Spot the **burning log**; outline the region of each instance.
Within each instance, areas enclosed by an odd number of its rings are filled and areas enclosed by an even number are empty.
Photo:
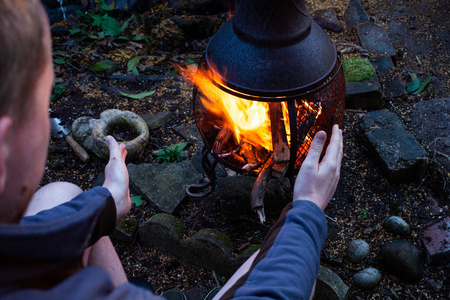
[[[304,111],[304,115],[299,118],[303,119],[298,128],[298,140],[303,142],[307,135],[314,124],[318,116],[321,112],[321,102],[316,103],[311,106],[309,105],[305,102],[303,102]],[[300,106],[299,108],[299,114],[301,113]]]
[[[222,152],[225,145],[233,135],[233,132],[231,128],[225,126],[225,127],[222,128],[217,135],[212,148],[211,151],[213,153],[220,153]]]
[[[250,172],[257,169],[261,164],[260,160],[255,162],[245,164],[242,168],[242,172],[243,171],[247,173],[251,173]]]
[[[270,176],[272,167],[274,163],[273,158],[270,156],[262,168],[253,186],[251,194],[251,207],[258,215],[261,223],[264,223],[266,218],[264,211],[264,199],[266,190]]]
[[[229,152],[218,154],[218,156],[222,158],[227,157],[235,153],[239,152],[242,146],[242,143],[240,143],[236,148]]]
[[[284,163],[289,162],[290,156],[290,152],[289,147],[287,141],[286,130],[283,118],[282,106],[281,102],[269,102],[269,115],[271,124],[271,128],[273,151],[273,159],[274,163]]]

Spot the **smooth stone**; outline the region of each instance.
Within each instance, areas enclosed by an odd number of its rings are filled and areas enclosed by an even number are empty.
[[[424,269],[424,257],[417,246],[406,240],[391,240],[384,243],[380,249],[379,254],[382,266],[389,272],[401,279],[407,281],[418,281],[422,276]]]
[[[146,123],[150,131],[151,130],[161,127],[166,121],[167,121],[172,117],[173,113],[169,111],[163,111],[165,112],[160,112],[153,114],[147,114],[141,115],[142,118]]]
[[[188,161],[183,161],[178,163],[151,164],[147,163],[138,165],[132,164],[127,164],[131,184],[139,194],[144,196],[154,208],[161,212],[172,213],[178,205],[184,198],[187,195],[185,190],[188,185],[199,182],[203,177],[195,170],[193,165]]]
[[[410,226],[401,218],[397,216],[390,216],[383,221],[383,227],[389,232],[400,235],[404,236],[409,234],[410,232]]]
[[[357,239],[350,242],[347,247],[347,258],[350,262],[355,263],[359,263],[366,259],[367,257],[370,253],[370,248],[369,244],[365,241],[361,239]]]
[[[348,298],[349,288],[337,274],[324,266],[320,266],[319,269],[316,283],[316,287],[314,296],[313,300],[320,300],[324,299],[331,300],[344,300]]]
[[[374,268],[366,268],[354,274],[352,278],[356,286],[360,288],[369,290],[374,288],[375,287],[381,282],[382,276],[381,272],[378,270]]]

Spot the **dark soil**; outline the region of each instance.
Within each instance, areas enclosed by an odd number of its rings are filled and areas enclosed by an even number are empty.
[[[136,163],[158,162],[153,151],[185,140],[173,133],[174,126],[194,124],[192,104],[192,87],[174,73],[174,64],[184,65],[193,61],[199,63],[209,39],[227,18],[227,12],[222,10],[209,15],[187,8],[176,10],[169,8],[167,2],[160,2],[149,11],[138,14],[131,22],[124,35],[129,36],[146,36],[148,41],[95,40],[81,34],[69,35],[67,30],[77,26],[92,34],[100,31],[77,17],[53,25],[54,58],[64,58],[66,63],[55,66],[56,82],[64,87],[63,95],[51,103],[51,111],[70,124],[78,117],[87,116],[98,118],[102,111],[112,108],[132,111],[139,114],[149,114],[170,110],[174,116],[161,127],[150,132],[150,142]],[[388,216],[396,213],[410,224],[413,233],[408,239],[424,251],[419,232],[429,224],[449,215],[448,206],[450,201],[441,184],[448,181],[449,176],[431,171],[424,181],[410,184],[393,184],[387,181],[358,140],[355,127],[363,111],[346,110],[344,120],[344,157],[340,181],[337,191],[326,212],[334,221],[328,221],[329,233],[321,258],[322,264],[333,270],[351,287],[349,299],[449,299],[450,293],[449,266],[426,266],[422,279],[415,283],[406,283],[384,272],[381,284],[372,291],[359,290],[353,286],[351,278],[356,271],[371,266],[379,267],[377,253],[382,243],[396,237],[384,231],[379,224]],[[413,103],[449,95],[450,76],[447,69],[449,63],[448,2],[443,0],[432,1],[371,0],[361,1],[368,14],[380,26],[385,27],[396,51],[396,70],[405,86],[409,81],[408,71],[423,77],[430,72],[433,79],[422,94],[387,100],[384,107],[397,113],[407,124]],[[177,259],[154,250],[142,248],[138,243],[130,244],[114,242],[129,277],[140,277],[150,282],[157,294],[174,287],[187,292],[194,287],[206,291],[227,279],[220,274],[184,263]],[[254,214],[243,214],[237,219],[230,219],[220,208],[217,192],[207,197],[196,199],[186,198],[175,212],[186,228],[186,239],[199,229],[207,227],[217,229],[229,235],[233,240],[235,256],[245,250],[249,243],[259,243],[263,238],[276,218],[269,218],[267,225],[261,225]],[[62,139],[51,138],[48,161],[42,185],[54,181],[64,180],[73,182],[85,189],[91,188],[107,163],[92,155],[89,164],[83,164]],[[370,243],[372,251],[369,260],[354,266],[344,258],[346,245],[355,238],[362,238]],[[311,4],[310,12],[324,8],[333,8],[344,26],[343,16],[347,2],[327,0]],[[340,43],[359,44],[355,28],[338,33],[326,31],[340,50]],[[156,212],[147,206],[132,208],[127,218],[142,222]],[[110,60],[118,64],[116,68],[101,72],[94,72],[91,65],[102,60]],[[127,62],[138,55],[143,57],[138,65],[139,77],[127,72]],[[124,98],[118,91],[135,94],[152,90],[157,91],[152,96],[142,99]],[[128,134],[114,129],[113,134],[118,138],[129,139]],[[200,145],[190,144],[188,150],[189,160]],[[131,14],[113,12],[120,21],[129,18]]]

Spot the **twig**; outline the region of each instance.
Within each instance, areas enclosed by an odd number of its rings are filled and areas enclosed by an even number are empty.
[[[216,284],[219,288],[221,286],[216,274],[214,270],[212,271],[212,275],[216,282]]]

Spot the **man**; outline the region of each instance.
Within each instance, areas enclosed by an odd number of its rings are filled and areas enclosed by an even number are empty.
[[[164,299],[146,290],[134,286],[128,283],[122,266],[107,235],[115,230],[116,220],[128,212],[131,204],[128,187],[128,176],[125,164],[126,150],[111,137],[105,138],[110,150],[110,159],[105,169],[105,181],[103,185],[86,192],[69,183],[52,183],[34,192],[42,177],[45,164],[49,137],[48,107],[53,80],[51,44],[48,22],[39,0],[0,0],[0,95],[0,299]],[[327,151],[320,165],[319,160],[326,138],[325,132],[319,132],[313,140],[310,151],[299,173],[294,190],[294,202],[285,209],[282,216],[269,233],[260,250],[239,269],[215,299],[246,298],[308,299],[311,295],[319,264],[319,256],[326,234],[326,221],[323,212],[337,185],[342,155],[342,133],[336,125]]]

